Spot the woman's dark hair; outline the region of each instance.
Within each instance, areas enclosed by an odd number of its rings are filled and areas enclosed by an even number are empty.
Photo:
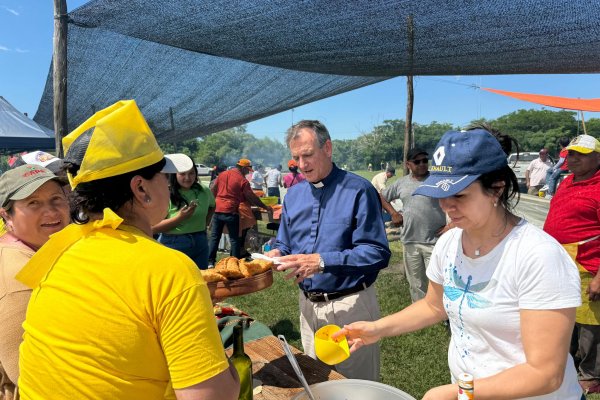
[[[571,140],[567,137],[561,137],[558,142],[559,145],[563,147],[567,147],[569,145],[570,141]]]
[[[298,173],[298,167],[290,167],[288,168],[291,173],[295,175]]]
[[[483,122],[473,124],[467,127],[466,131],[478,129],[482,129],[487,131],[493,135],[498,141],[501,146],[504,153],[508,156],[513,152],[512,149],[513,143],[516,149],[517,157],[517,161],[519,154],[519,147],[518,143],[515,139],[510,136],[499,131],[491,127],[489,124]]]
[[[179,209],[189,205],[187,201],[180,193],[181,187],[177,180],[177,174],[169,174],[169,185],[170,197],[171,203]],[[197,182],[198,178],[198,173],[196,168],[194,158],[190,157],[192,161],[195,177],[195,181],[191,188],[203,189],[201,185]]]
[[[115,212],[125,204],[133,200],[133,194],[130,187],[130,183],[133,177],[138,175],[148,180],[153,178],[156,174],[160,172],[166,163],[165,159],[156,163],[138,170],[112,177],[81,183],[70,193],[70,212],[72,220],[76,223],[81,224],[89,222],[89,213],[101,213],[105,208],[109,208]],[[65,162],[65,170],[75,177],[81,166],[70,162]]]
[[[485,192],[492,195],[496,196],[499,189],[497,183],[504,182],[504,187],[500,196],[499,200],[506,210],[510,211],[514,209],[520,200],[520,196],[518,180],[514,172],[510,166],[507,165],[498,170],[483,174],[476,180],[480,181]],[[468,127],[467,130],[482,129],[488,131],[497,139],[503,151],[508,157],[512,152],[512,145],[515,144],[518,161],[519,149],[518,143],[514,138],[495,129],[486,123],[477,123]],[[516,196],[514,204],[512,202]]]
[[[484,191],[491,195],[497,196],[499,190],[498,183],[503,181],[504,185],[501,195],[499,197],[499,202],[503,205],[506,210],[511,211],[516,207],[520,199],[519,184],[516,176],[513,170],[507,165],[498,170],[483,174],[477,179],[481,184]],[[512,202],[516,197],[516,202]]]

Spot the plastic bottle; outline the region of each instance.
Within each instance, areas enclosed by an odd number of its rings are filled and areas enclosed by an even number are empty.
[[[238,399],[241,400],[253,400],[252,362],[249,356],[244,353],[243,330],[241,323],[238,323],[233,329],[233,353],[230,359],[238,373],[240,381],[240,393]]]
[[[457,382],[459,386],[457,400],[474,400],[474,383],[473,376],[464,372],[463,374],[459,375]]]

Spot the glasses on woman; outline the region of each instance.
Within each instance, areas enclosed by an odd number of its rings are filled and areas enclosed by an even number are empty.
[[[409,161],[416,165],[425,164],[427,164],[429,160],[428,158],[423,158],[421,159],[420,159],[413,160]]]

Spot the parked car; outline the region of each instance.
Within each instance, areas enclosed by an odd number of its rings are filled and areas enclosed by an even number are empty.
[[[525,175],[526,170],[530,163],[534,160],[539,157],[539,152],[519,152],[517,160],[517,153],[511,153],[508,157],[508,164],[513,170],[517,178],[519,184],[519,188],[521,192],[526,193],[527,189]]]
[[[196,166],[197,172],[199,176],[206,176],[210,175],[211,171],[211,168],[206,166],[203,164],[196,164]]]

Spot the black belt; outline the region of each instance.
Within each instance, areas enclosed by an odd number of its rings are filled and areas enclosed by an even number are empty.
[[[322,302],[329,301],[333,300],[356,293],[366,289],[372,284],[367,284],[363,282],[363,283],[355,287],[339,291],[326,293],[320,292],[312,292],[302,291],[305,296],[309,301],[314,302]]]

